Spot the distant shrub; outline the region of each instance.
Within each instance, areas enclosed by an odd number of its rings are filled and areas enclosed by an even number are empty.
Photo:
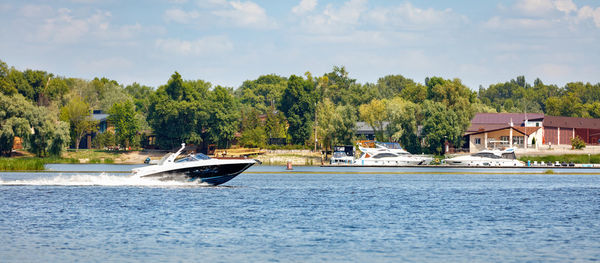
[[[572,150],[573,149],[582,149],[586,147],[586,145],[584,141],[578,136],[577,136],[571,139]]]
[[[110,158],[105,158],[104,161],[105,164],[113,164],[114,162],[114,160]]]

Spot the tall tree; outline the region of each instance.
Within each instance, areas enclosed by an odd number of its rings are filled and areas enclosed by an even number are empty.
[[[455,145],[460,145],[464,130],[459,118],[454,110],[448,108],[447,106],[440,102],[434,102],[429,100],[424,102],[423,107],[423,114],[424,118],[423,127],[423,132],[428,149],[432,153],[440,154],[443,153],[443,146],[446,140]]]
[[[288,81],[288,85],[283,94],[281,102],[280,109],[285,115],[289,124],[288,132],[291,138],[293,144],[303,144],[311,137],[314,115],[317,99],[317,95],[315,91],[315,84],[311,81],[295,75],[292,75]]]
[[[136,137],[138,134],[139,129],[139,125],[136,120],[135,115],[135,111],[134,107],[133,102],[127,100],[120,103],[116,103],[110,108],[108,120],[114,125],[118,142],[128,148],[133,144],[137,143]]]
[[[377,140],[384,140],[384,123],[388,117],[386,109],[385,101],[374,99],[370,103],[361,105],[359,109],[360,118],[367,123],[374,129]]]
[[[238,130],[239,124],[239,106],[237,101],[233,95],[231,89],[225,88],[218,85],[212,92],[212,98],[211,105],[209,108],[209,116],[207,126],[205,126],[206,133],[205,137],[211,142],[215,143],[220,147],[230,147],[229,142],[234,139],[235,134]]]
[[[33,105],[20,94],[11,96],[7,96],[0,93],[0,153],[5,156],[10,156],[14,143],[14,139],[16,136],[27,140],[31,132],[31,127],[29,120],[33,118]]]
[[[400,141],[402,146],[408,151],[414,153],[421,152],[421,148],[417,134],[417,130],[418,124],[422,122],[422,111],[420,106],[416,104],[398,97],[386,102],[387,114],[390,122],[386,129],[392,140]]]
[[[79,97],[74,97],[68,104],[61,108],[60,117],[61,120],[69,123],[71,133],[71,137],[72,141],[75,145],[76,150],[78,150],[80,142],[84,135],[89,132],[95,132],[98,128],[98,121],[93,119],[90,113],[90,108],[88,104]]]

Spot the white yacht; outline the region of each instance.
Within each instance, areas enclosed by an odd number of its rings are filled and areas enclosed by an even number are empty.
[[[350,145],[351,146],[334,146],[333,149],[332,157],[330,159],[330,164],[335,165],[350,165],[354,164],[355,159],[354,154],[354,147]]]
[[[431,163],[433,161],[433,157],[426,155],[413,155],[400,147],[390,148],[378,143],[375,143],[376,148],[366,148],[359,145],[358,147],[362,154],[354,163],[355,165],[374,166],[395,166],[418,165],[423,165]]]
[[[195,154],[191,154],[179,159],[176,158],[184,151],[185,144],[183,143],[181,148],[176,152],[165,155],[156,165],[151,165],[143,167],[132,169],[132,175],[140,177],[158,177],[162,180],[173,180],[196,181],[211,185],[218,185],[226,182],[232,179],[253,165],[260,162],[253,159],[213,159],[201,153]]]
[[[517,160],[514,149],[510,148],[502,151],[500,150],[484,150],[470,155],[466,155],[445,159],[444,162],[449,165],[462,166],[496,166],[507,167],[524,166],[525,164],[521,161]]]

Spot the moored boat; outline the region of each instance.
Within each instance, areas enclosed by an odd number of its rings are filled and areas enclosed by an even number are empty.
[[[496,166],[507,167],[524,166],[524,163],[518,160],[517,159],[515,154],[514,149],[510,148],[505,150],[484,150],[470,155],[466,155],[445,159],[444,162],[449,165],[460,166]]]
[[[375,148],[368,148],[358,145],[359,150],[362,152],[361,156],[355,161],[354,165],[375,166],[401,166],[424,165],[431,163],[433,161],[433,157],[426,155],[414,155],[403,149],[397,143],[393,144],[389,144],[375,143]]]

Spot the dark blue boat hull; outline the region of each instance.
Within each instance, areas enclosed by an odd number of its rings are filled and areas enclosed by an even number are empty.
[[[255,163],[242,163],[240,164],[212,165],[208,166],[193,167],[169,171],[158,174],[149,175],[153,177],[160,177],[160,180],[168,180],[187,181],[191,182],[195,181],[215,186],[225,183],[232,179],[253,165]]]

